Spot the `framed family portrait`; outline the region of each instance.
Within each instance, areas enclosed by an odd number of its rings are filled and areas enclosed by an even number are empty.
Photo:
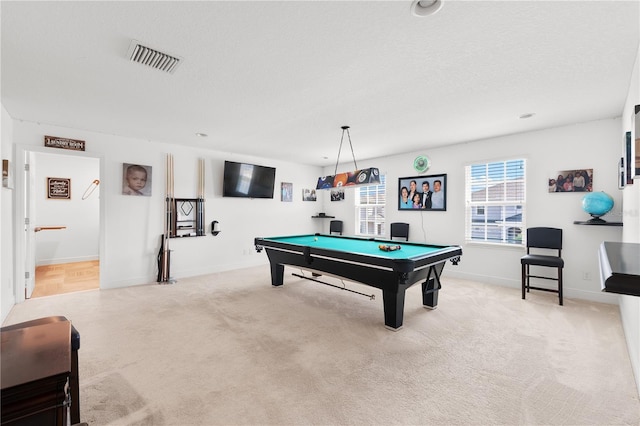
[[[446,174],[438,175],[425,175],[399,178],[398,183],[398,210],[446,211],[447,187]]]
[[[556,172],[558,173],[548,179],[548,192],[552,193],[559,192],[592,192],[594,177],[593,169],[576,169],[574,170],[567,170]]]

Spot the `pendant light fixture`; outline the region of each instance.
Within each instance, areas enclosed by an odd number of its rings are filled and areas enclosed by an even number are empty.
[[[334,188],[346,186],[367,185],[380,184],[379,168],[358,169],[356,162],[352,144],[349,131],[350,126],[342,126],[342,133],[338,155],[336,162],[336,166],[334,171],[334,175],[321,177],[318,180],[316,188],[317,190]],[[351,172],[337,174],[337,169],[345,133],[347,134],[356,170]]]

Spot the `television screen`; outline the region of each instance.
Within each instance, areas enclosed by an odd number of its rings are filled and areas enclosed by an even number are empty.
[[[223,197],[273,198],[274,194],[275,176],[276,168],[236,162],[225,161],[224,169],[223,190]]]

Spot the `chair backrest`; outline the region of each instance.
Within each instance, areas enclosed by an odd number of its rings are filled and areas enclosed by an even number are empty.
[[[330,221],[330,234],[336,232],[342,235],[343,229],[343,221],[337,220],[334,220]]]
[[[392,240],[395,237],[401,238],[405,238],[407,242],[408,241],[409,233],[409,224],[407,223],[401,223],[397,222],[395,223],[391,223],[390,228],[390,236]]]
[[[534,227],[527,229],[527,250],[531,247],[536,248],[553,249],[562,250],[562,229],[546,227]]]

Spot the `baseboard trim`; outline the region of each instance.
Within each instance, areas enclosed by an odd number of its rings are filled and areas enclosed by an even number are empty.
[[[89,261],[99,261],[100,259],[98,255],[88,256],[76,257],[64,258],[46,259],[40,260],[36,262],[36,266],[41,266],[62,264]]]
[[[565,282],[563,289],[563,296],[566,298],[572,298],[595,302],[617,305],[619,305],[620,295],[601,292],[596,292],[572,288]],[[449,277],[480,282],[491,285],[497,285],[521,290],[521,280],[513,280],[497,277],[466,273],[448,270],[445,268],[443,272],[443,278]]]

